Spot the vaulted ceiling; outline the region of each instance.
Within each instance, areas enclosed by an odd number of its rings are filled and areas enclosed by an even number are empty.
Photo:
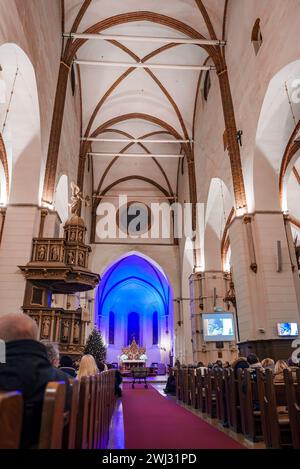
[[[192,140],[196,97],[199,90],[200,70],[149,69],[124,67],[83,65],[79,65],[82,102],[83,136],[114,139],[144,138],[146,143],[102,142],[91,142],[91,153],[127,153],[180,154],[182,150],[182,144],[158,143],[147,143],[147,139]],[[100,22],[103,26],[101,33],[114,35],[187,38],[187,31],[192,28],[207,39],[211,38],[208,19],[212,22],[217,38],[222,39],[224,10],[227,0],[208,0],[204,1],[190,0],[98,0],[88,1],[64,0],[64,32],[74,31],[74,22],[78,14],[82,17],[76,32],[93,31],[93,26]],[[106,156],[93,156],[93,188],[96,193],[114,194],[124,191],[135,194],[174,196],[178,191],[178,170],[180,158],[137,158]],[[133,64],[137,62],[148,62],[152,64],[195,65],[212,64],[205,49],[193,44],[184,44],[143,42],[88,40],[77,50],[77,60],[104,61]]]

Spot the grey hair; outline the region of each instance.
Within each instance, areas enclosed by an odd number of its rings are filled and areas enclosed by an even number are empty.
[[[38,336],[38,328],[36,322],[26,314],[22,313],[7,313],[9,314],[0,315],[0,338],[6,342],[18,340],[22,340],[26,339],[37,340]]]
[[[47,355],[50,362],[52,365],[56,359],[59,363],[59,348],[57,343],[45,340],[42,340],[41,342],[45,347],[47,351]]]

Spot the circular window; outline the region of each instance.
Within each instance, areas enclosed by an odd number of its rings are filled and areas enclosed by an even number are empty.
[[[117,224],[121,230],[129,235],[135,236],[139,236],[143,234],[148,232],[151,226],[151,212],[149,207],[143,203],[135,201],[133,201],[121,207],[117,212]]]

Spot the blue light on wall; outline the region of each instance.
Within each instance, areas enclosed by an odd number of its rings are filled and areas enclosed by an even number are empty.
[[[126,325],[127,333],[127,337],[123,340],[129,339],[129,335],[135,335],[135,339],[141,339],[139,328],[140,321],[143,315],[148,315],[152,318],[153,314],[156,310],[159,316],[164,316],[169,314],[171,288],[168,279],[162,270],[148,259],[136,253],[132,253],[116,261],[103,275],[98,291],[98,314],[104,317],[108,317],[111,310],[115,315],[115,327],[117,328],[118,319],[123,316],[127,318],[130,313],[137,313],[139,319],[135,319],[135,326]]]
[[[153,345],[157,345],[158,343],[158,314],[156,310],[153,314],[152,322],[152,326],[153,332],[152,330],[153,336]]]
[[[129,346],[134,339],[139,345],[140,343],[140,317],[139,313],[134,312],[130,312],[128,316],[128,328],[127,339],[127,343]]]
[[[110,311],[109,314],[109,343],[110,345],[114,344],[115,328],[115,315],[113,311]]]

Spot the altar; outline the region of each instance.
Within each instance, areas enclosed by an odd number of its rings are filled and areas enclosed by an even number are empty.
[[[119,359],[120,363],[120,367],[124,370],[129,370],[135,367],[145,367],[147,359],[146,353],[146,349],[143,347],[139,347],[134,338],[129,347],[124,347],[122,350],[122,354]]]
[[[138,367],[145,367],[146,363],[145,360],[123,360],[122,362],[122,366],[124,370],[130,370],[131,368]]]

